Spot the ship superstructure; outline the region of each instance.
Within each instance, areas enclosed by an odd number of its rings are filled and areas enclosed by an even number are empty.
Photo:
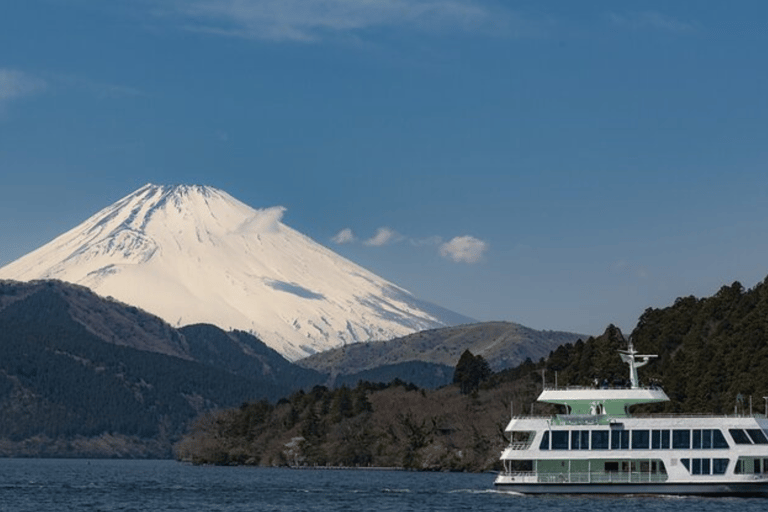
[[[502,453],[503,470],[495,481],[496,488],[523,493],[619,493],[737,495],[768,494],[768,420],[765,415],[737,414],[730,416],[702,415],[664,415],[632,416],[629,409],[635,405],[669,401],[668,397],[660,387],[641,387],[636,369],[646,364],[655,356],[638,354],[630,341],[628,349],[620,352],[623,361],[629,365],[631,388],[545,388],[537,401],[565,406],[566,413],[548,417],[513,416],[506,429],[511,442]]]

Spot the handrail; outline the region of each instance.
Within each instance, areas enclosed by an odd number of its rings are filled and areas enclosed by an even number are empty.
[[[634,388],[627,386],[609,386],[605,387],[599,386],[598,387],[592,386],[544,386],[543,391],[562,391],[585,390],[599,391],[604,390],[651,390],[664,391],[660,386],[641,386]]]
[[[632,414],[629,416],[620,416],[621,419],[632,418],[724,418],[756,418],[765,419],[766,415],[761,413],[745,414],[723,414],[701,413],[642,413],[638,414]],[[602,414],[603,415],[577,415],[561,414],[539,415],[523,415],[515,415],[511,417],[512,420],[523,419],[536,419],[551,420],[558,417],[565,418],[572,417],[577,420],[588,417],[600,417],[607,418],[620,417]]]
[[[510,472],[502,471],[499,476],[506,477],[521,477],[536,478],[539,483],[658,483],[668,481],[669,477],[667,473],[632,472],[580,472],[540,473],[525,471],[514,471]]]

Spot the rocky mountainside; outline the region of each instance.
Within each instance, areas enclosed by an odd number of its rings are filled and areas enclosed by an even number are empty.
[[[535,361],[547,356],[552,350],[566,343],[573,343],[587,336],[573,333],[553,331],[539,331],[511,322],[484,322],[423,331],[387,341],[350,345],[311,356],[298,362],[302,366],[333,375],[351,374],[382,366],[415,361],[427,362],[454,367],[464,350],[470,350],[473,354],[482,356],[495,371],[515,366],[529,358]]]
[[[17,280],[56,279],[85,286],[102,296],[114,298],[158,316],[174,327],[203,323],[215,325],[227,331],[238,330],[251,333],[291,360],[349,343],[389,339],[425,329],[464,323],[471,319],[417,299],[407,291],[340,256],[281,222],[284,208],[254,209],[220,190],[204,186],[168,186],[146,185],[45,245],[0,269],[0,278]]]

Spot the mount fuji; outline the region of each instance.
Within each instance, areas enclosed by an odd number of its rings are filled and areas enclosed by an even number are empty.
[[[113,298],[155,314],[175,327],[206,322],[228,330],[236,329],[252,333],[291,361],[349,343],[390,339],[421,330],[470,322],[469,318],[417,299],[409,292],[342,257],[282,223],[283,207],[254,209],[222,191],[208,186],[160,186],[149,184],[104,209],[52,241],[0,269],[0,279],[29,280],[56,279],[86,286],[100,295]]]

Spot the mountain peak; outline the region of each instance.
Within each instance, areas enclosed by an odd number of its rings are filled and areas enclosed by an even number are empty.
[[[86,286],[101,295],[113,297],[154,314],[177,326],[207,322],[225,329],[237,329],[253,333],[291,360],[347,343],[388,339],[425,329],[455,324],[470,319],[420,301],[407,291],[354,264],[282,223],[283,206],[255,209],[216,188],[199,185],[161,185],[147,184],[40,248],[0,269],[0,277],[25,281],[36,279],[58,279]]]

